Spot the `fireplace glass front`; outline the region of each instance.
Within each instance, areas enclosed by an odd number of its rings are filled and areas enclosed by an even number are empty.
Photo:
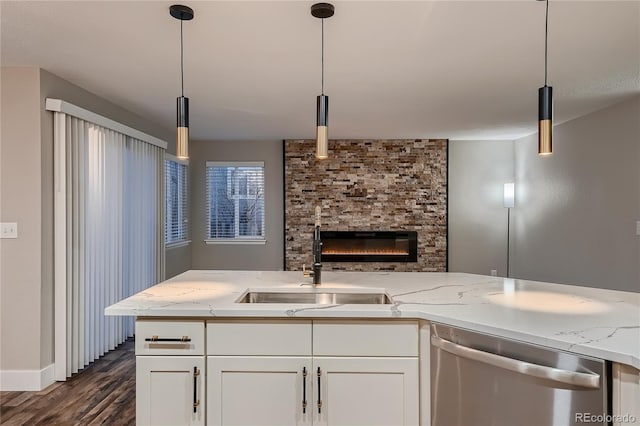
[[[322,262],[417,262],[417,232],[413,231],[321,231],[322,247]]]

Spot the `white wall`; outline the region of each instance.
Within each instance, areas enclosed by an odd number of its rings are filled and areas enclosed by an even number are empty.
[[[640,292],[640,236],[636,236],[636,221],[640,221],[640,96],[630,100],[559,125],[554,128],[554,154],[549,157],[538,157],[536,134],[515,141],[517,207],[514,211],[515,236],[512,255],[515,276],[520,278]]]
[[[283,270],[284,231],[283,218],[284,214],[283,167],[283,141],[275,141],[193,141],[190,145],[190,181],[191,193],[190,206],[192,250],[192,269],[272,270]],[[208,245],[203,242],[206,237],[206,161],[265,161],[265,229],[267,241],[265,245],[227,244],[223,245]]]
[[[488,275],[495,268],[500,276],[506,276],[507,262],[507,209],[503,207],[503,184],[514,180],[514,148],[513,141],[472,141],[450,140],[449,145],[449,210],[448,214],[449,234],[449,271],[474,273]]]

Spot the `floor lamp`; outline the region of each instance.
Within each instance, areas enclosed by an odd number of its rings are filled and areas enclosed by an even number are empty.
[[[503,193],[503,206],[508,209],[507,224],[507,273],[506,277],[509,278],[510,276],[510,211],[515,205],[515,183],[505,183]]]

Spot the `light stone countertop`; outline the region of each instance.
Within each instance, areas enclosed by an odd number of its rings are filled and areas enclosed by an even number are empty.
[[[242,271],[192,270],[179,275],[106,308],[105,314],[144,317],[244,317],[321,318],[413,318],[429,320],[467,329],[618,362],[640,368],[640,293],[635,293],[459,273],[373,272],[322,272],[322,285],[315,289],[299,284],[311,282],[298,271]],[[333,288],[357,288],[364,292],[383,288],[393,299],[394,305],[355,305],[255,304],[234,303],[249,289],[275,289],[279,291],[327,291]]]

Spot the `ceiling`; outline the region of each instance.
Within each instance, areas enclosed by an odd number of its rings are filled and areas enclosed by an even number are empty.
[[[531,0],[475,1],[335,1],[336,15],[325,21],[325,93],[330,97],[330,138],[397,138],[512,139],[537,131],[537,89],[544,83],[544,2]],[[196,18],[184,24],[185,54],[185,95],[190,98],[192,140],[252,140],[315,137],[315,102],[320,90],[320,21],[309,14],[310,1],[189,1]],[[179,52],[179,23],[167,13],[172,1],[79,1],[73,2],[3,1],[1,12],[1,65],[41,67],[170,130],[175,126],[175,98],[180,95]],[[640,94],[640,1],[558,1],[549,3],[549,84],[554,87],[556,124]]]

